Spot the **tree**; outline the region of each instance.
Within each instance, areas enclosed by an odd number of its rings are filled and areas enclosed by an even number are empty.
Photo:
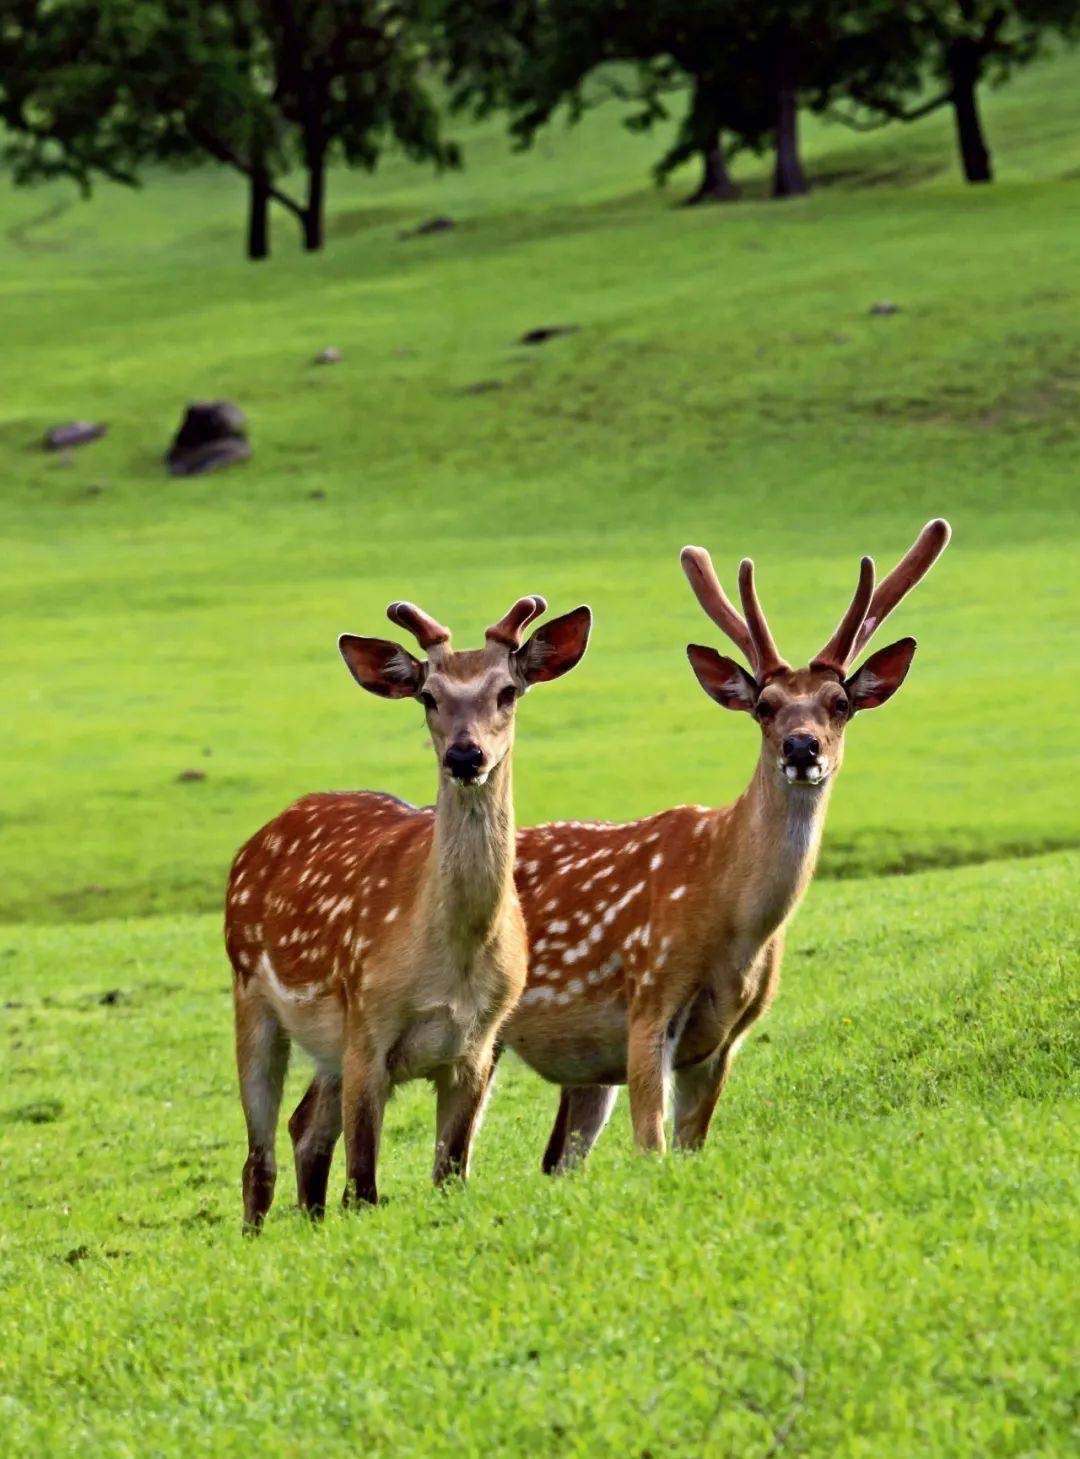
[[[9,132],[4,151],[20,184],[65,174],[88,190],[96,174],[133,186],[150,162],[188,163],[212,159],[243,174],[249,186],[248,254],[255,259],[269,252],[269,205],[274,201],[298,219],[305,250],[323,246],[327,164],[336,151],[350,165],[373,169],[390,137],[415,159],[454,166],[458,151],[441,138],[438,114],[425,82],[427,51],[422,4],[410,0],[9,0],[0,20],[0,120]],[[303,191],[297,196],[284,179],[298,164],[304,175]]]
[[[615,94],[633,105],[629,126],[646,129],[670,117],[670,98],[678,94],[683,109],[675,141],[656,167],[660,179],[694,155],[702,160],[702,179],[691,201],[724,200],[735,193],[727,173],[726,151],[761,150],[770,140],[774,146],[773,196],[785,197],[807,192],[809,185],[800,159],[798,125],[800,105],[822,110],[841,94],[851,67],[866,70],[859,12],[872,0],[758,0],[752,7],[738,0],[515,0],[508,6],[489,0],[445,0],[442,11],[455,96],[486,107],[501,103],[510,109],[512,130],[526,142],[563,105],[573,117],[599,97]],[[617,63],[633,63],[632,82],[609,69]],[[604,67],[605,86],[597,86],[594,75]]]
[[[576,121],[588,107],[615,98],[628,105],[627,127],[644,131],[670,118],[672,98],[682,109],[677,138],[655,167],[658,182],[695,155],[702,160],[702,182],[689,202],[729,200],[738,193],[728,174],[727,150],[760,145],[768,127],[761,105],[746,107],[746,98],[761,96],[754,77],[738,68],[734,54],[738,28],[730,23],[734,0],[639,3],[599,0],[443,0],[440,19],[455,106],[471,106],[483,113],[502,106],[510,112],[510,131],[526,146],[561,107]]]
[[[866,122],[859,113],[842,117],[862,129],[894,120],[914,121],[947,104],[953,108],[957,142],[966,181],[979,184],[993,180],[992,163],[978,104],[978,88],[984,80],[1001,83],[1018,68],[1033,60],[1053,35],[1069,41],[1080,35],[1080,3],[1076,0],[927,0],[895,7],[886,1],[879,6],[869,2],[867,9],[875,13],[868,29],[878,44],[869,50],[865,73],[855,79],[847,92],[858,107],[877,114],[877,122]],[[918,100],[930,82],[933,94],[928,100]]]

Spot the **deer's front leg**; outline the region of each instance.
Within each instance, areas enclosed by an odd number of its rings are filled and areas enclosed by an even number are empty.
[[[666,1021],[651,1011],[632,1018],[629,1033],[627,1079],[634,1139],[639,1149],[661,1153],[665,1150],[664,1120]]]
[[[377,1203],[376,1171],[383,1116],[389,1092],[389,1077],[384,1060],[359,1041],[350,1041],[346,1049],[343,1064],[342,1097],[342,1124],[345,1136],[346,1166],[345,1207]]]
[[[678,1147],[697,1150],[704,1144],[716,1106],[725,1086],[735,1052],[749,1029],[763,1013],[773,998],[778,980],[783,948],[782,934],[778,933],[763,949],[757,967],[757,977],[746,1004],[734,1025],[726,1035],[722,1047],[700,1064],[676,1073],[675,1082],[676,1088],[674,1142]]]
[[[440,1070],[435,1078],[437,1092],[436,1135],[433,1181],[437,1186],[453,1176],[468,1179],[472,1142],[478,1128],[493,1080],[494,1060],[489,1056],[478,1066],[462,1064]]]

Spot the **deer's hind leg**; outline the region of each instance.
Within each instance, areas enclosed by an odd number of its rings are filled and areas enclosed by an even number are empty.
[[[562,1174],[584,1162],[609,1119],[618,1094],[617,1086],[592,1085],[562,1088],[556,1119],[541,1163],[544,1174]]]
[[[438,1186],[455,1175],[463,1180],[468,1178],[472,1147],[494,1080],[494,1059],[483,1062],[479,1067],[462,1064],[439,1070],[434,1079],[437,1095],[435,1156],[433,1170],[433,1182]]]
[[[282,1094],[290,1053],[289,1037],[272,1010],[257,991],[243,986],[237,981],[234,985],[236,1052],[241,1097],[248,1133],[248,1153],[242,1179],[245,1230],[253,1232],[260,1228],[272,1203],[276,1181],[275,1137]]]
[[[289,1121],[289,1131],[293,1143],[298,1202],[301,1208],[314,1219],[320,1219],[325,1211],[328,1184],[334,1150],[342,1129],[342,1088],[340,1076],[321,1071],[316,1074]]]
[[[372,1044],[365,1029],[359,1027],[348,1031],[343,1064],[342,1089],[342,1119],[345,1139],[346,1179],[344,1198],[345,1208],[378,1204],[376,1176],[384,1112],[390,1092],[390,1077],[385,1058]]]
[[[729,1040],[722,1049],[701,1063],[675,1072],[674,1144],[678,1149],[699,1150],[704,1145],[716,1106],[727,1080],[734,1040]]]

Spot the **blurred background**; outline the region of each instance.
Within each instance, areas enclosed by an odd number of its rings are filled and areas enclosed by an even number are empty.
[[[433,790],[418,715],[356,694],[333,648],[339,630],[381,633],[389,599],[415,597],[469,642],[520,592],[543,591],[556,611],[589,600],[597,627],[586,670],[521,715],[520,816],[632,817],[681,800],[721,803],[743,785],[754,756],[753,727],[718,713],[694,685],[682,651],[687,639],[716,639],[683,582],[676,555],[686,540],[708,545],[730,586],[739,557],[751,554],[784,653],[804,659],[846,605],[863,551],[887,570],[930,515],[948,515],[956,532],[948,557],[895,619],[923,642],[904,694],[856,728],[825,845],[824,875],[893,870],[1053,848],[1076,839],[1062,666],[1075,591],[1080,105],[1075,5],[786,6],[666,5],[27,4],[0,20],[6,182],[0,191],[6,360],[2,415],[7,785],[0,853],[0,915],[38,921],[217,907],[232,850],[288,799],[317,787],[378,785],[424,800]],[[163,459],[190,402],[231,401],[251,459],[194,455],[175,470],[226,463],[208,474],[170,475]],[[90,444],[41,449],[51,426],[106,426]]]

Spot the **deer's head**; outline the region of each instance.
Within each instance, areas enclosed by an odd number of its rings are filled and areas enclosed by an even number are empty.
[[[745,654],[751,670],[707,647],[691,643],[687,650],[694,672],[708,695],[726,708],[748,712],[758,721],[763,739],[763,758],[784,784],[800,792],[820,790],[841,765],[846,726],[855,713],[884,704],[904,682],[916,648],[915,640],[907,636],[875,652],[852,674],[848,670],[887,615],[928,571],[948,543],[952,531],[942,518],[928,523],[904,558],[876,588],[873,559],[863,557],[855,596],[829,641],[805,668],[794,669],[780,657],[755,591],[753,562],[744,558],[738,571],[742,614],[730,602],[720,584],[707,550],[687,546],[680,555],[683,568],[703,610]]]
[[[365,690],[386,698],[414,698],[421,702],[444,779],[458,786],[480,786],[505,758],[513,743],[516,702],[533,684],[556,679],[577,665],[587,648],[592,614],[584,605],[540,627],[523,643],[523,629],[547,609],[546,601],[538,595],[520,598],[504,617],[487,629],[483,649],[454,652],[450,645],[450,631],[410,602],[394,602],[386,612],[391,621],[412,633],[428,657],[421,661],[394,641],[342,634],[338,646],[353,677]]]

